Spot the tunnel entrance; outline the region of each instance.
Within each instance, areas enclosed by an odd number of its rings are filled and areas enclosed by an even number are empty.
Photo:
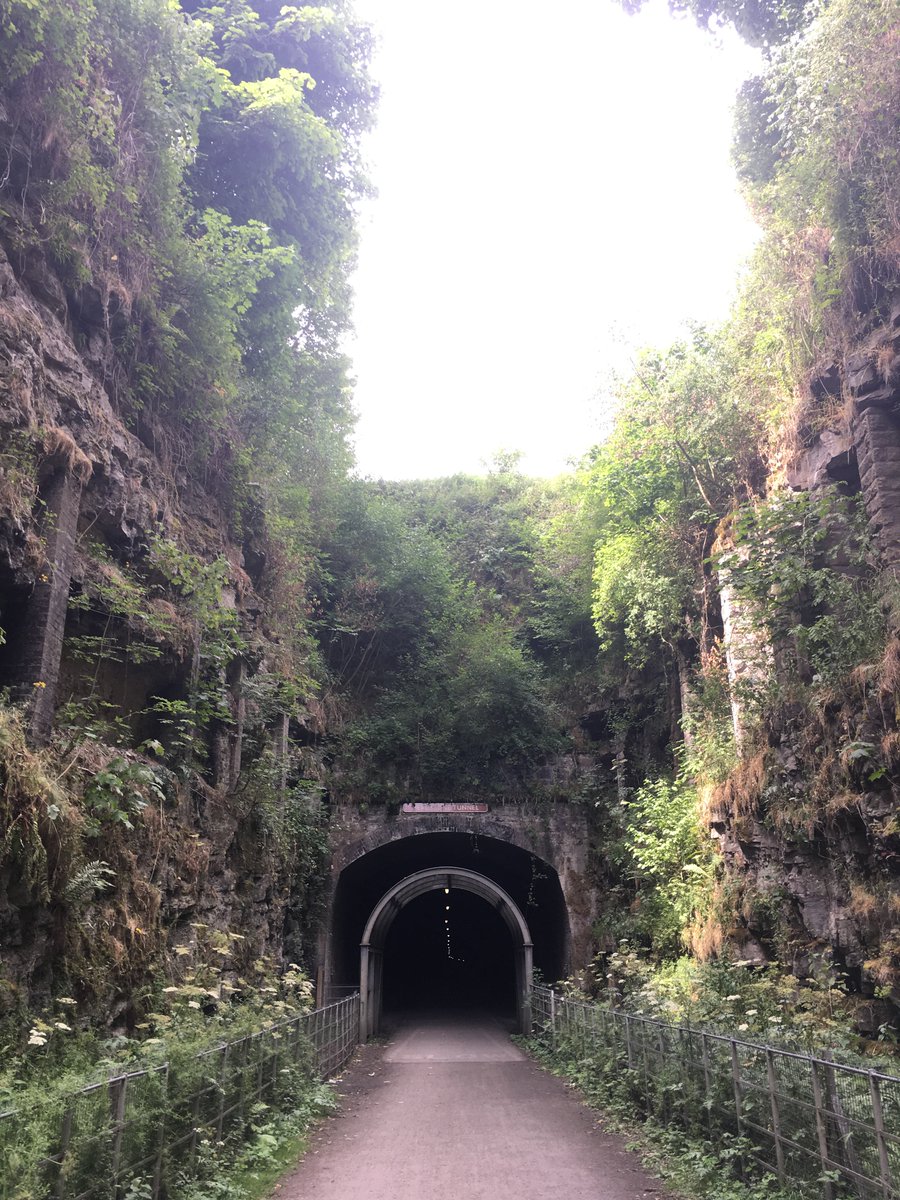
[[[391,839],[368,849],[345,864],[336,878],[323,931],[319,993],[322,1004],[357,990],[360,980],[360,947],[369,917],[385,893],[404,878],[428,868],[468,869],[495,882],[515,902],[532,935],[534,967],[547,982],[564,978],[570,971],[570,915],[555,866],[524,847],[502,839],[498,832],[487,833],[473,828],[437,831],[414,826],[401,838],[393,827],[384,829]],[[424,996],[421,981],[415,986],[408,963],[417,954],[432,954],[428,921],[430,901],[425,893],[420,906],[409,903],[398,916],[385,943],[384,1004],[396,1007],[405,991],[412,1002],[430,1004],[435,988]],[[508,930],[501,924],[500,942],[489,902],[470,894],[460,900],[457,922],[451,924],[451,934],[464,938],[463,923],[484,934],[485,943],[497,950],[498,974],[503,957],[511,954]],[[507,986],[489,968],[481,973],[482,1007],[497,1011],[501,1005],[514,1012],[513,1001],[505,999]],[[447,985],[447,998],[461,995],[464,971],[475,959],[464,952],[468,943],[459,941],[460,957],[469,959],[455,972],[445,961],[436,977]],[[504,969],[503,976],[508,982],[511,971]]]
[[[484,1007],[486,999],[500,1004],[512,994],[518,1028],[525,1033],[529,1027],[534,948],[527,923],[513,899],[493,880],[469,870],[443,866],[420,871],[398,882],[381,897],[367,920],[360,946],[361,1039],[365,1040],[380,1030],[387,980],[388,998],[424,994],[434,1006]],[[503,972],[504,959],[512,971]],[[401,925],[390,942],[399,918]]]

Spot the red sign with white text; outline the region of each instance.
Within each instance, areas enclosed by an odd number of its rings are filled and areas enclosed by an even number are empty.
[[[454,814],[458,813],[469,814],[487,813],[490,809],[486,803],[424,803],[407,803],[402,806],[402,813],[408,815],[443,814]]]

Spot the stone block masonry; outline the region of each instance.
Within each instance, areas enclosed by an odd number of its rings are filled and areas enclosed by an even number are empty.
[[[82,483],[71,471],[59,468],[42,489],[44,508],[39,531],[45,546],[44,564],[38,574],[26,606],[18,647],[13,649],[14,659],[13,676],[18,682],[17,691],[22,698],[31,697],[30,732],[35,744],[45,743],[50,736],[55,708],[81,499]]]
[[[861,486],[867,510],[885,562],[892,568],[900,567],[900,397],[900,389],[895,382],[900,376],[900,355],[893,353],[897,340],[885,342],[886,332],[880,329],[870,342],[868,349],[851,356],[845,365],[846,384],[853,401],[852,432],[857,455]]]

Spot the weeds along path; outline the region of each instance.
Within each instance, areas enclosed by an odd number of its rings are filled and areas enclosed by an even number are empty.
[[[387,1044],[364,1047],[339,1084],[342,1111],[319,1128],[300,1167],[284,1179],[275,1194],[279,1200],[503,1200],[544,1200],[553,1194],[571,1200],[637,1200],[644,1197],[666,1198],[664,1185],[644,1172],[635,1156],[624,1149],[622,1138],[600,1132],[596,1117],[561,1080],[542,1070],[513,1045],[499,1023],[489,1018],[431,1016],[405,1019]]]

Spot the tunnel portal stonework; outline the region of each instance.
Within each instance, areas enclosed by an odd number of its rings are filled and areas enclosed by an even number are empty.
[[[491,805],[487,812],[443,811],[390,812],[381,808],[361,812],[357,806],[338,806],[334,811],[331,866],[326,917],[319,953],[319,995],[322,1000],[353,983],[342,963],[360,951],[356,929],[388,889],[421,866],[424,845],[434,846],[434,859],[460,866],[471,865],[473,853],[484,862],[489,847],[500,853],[505,846],[520,864],[529,862],[533,876],[549,888],[557,878],[565,914],[548,935],[561,944],[556,946],[563,975],[587,968],[594,951],[592,928],[596,912],[596,901],[589,870],[589,810],[572,804],[545,802]],[[360,872],[389,858],[390,864],[377,879],[368,880],[369,895],[361,899],[360,915],[351,921],[341,915],[359,889]],[[466,845],[469,862],[455,862],[445,847]]]

